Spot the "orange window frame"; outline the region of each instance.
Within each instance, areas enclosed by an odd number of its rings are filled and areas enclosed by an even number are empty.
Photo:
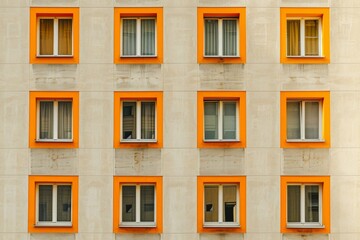
[[[286,64],[325,64],[330,63],[330,25],[329,8],[280,8],[280,62]],[[321,36],[322,42],[321,41],[322,51],[322,56],[314,57],[287,57],[287,19],[290,17],[300,17],[298,18],[306,17],[317,17],[321,18],[322,30]]]
[[[79,8],[55,7],[47,8],[41,7],[31,7],[30,10],[30,64],[75,64],[79,63]],[[38,45],[38,39],[37,35],[38,27],[38,17],[72,17],[73,23],[72,29],[73,33],[73,55],[71,56],[60,57],[56,56],[44,57],[37,57]]]
[[[31,233],[74,233],[78,232],[78,176],[29,176],[28,189],[28,232]],[[64,183],[71,184],[72,188],[72,207],[72,226],[67,227],[61,226],[36,226],[36,191],[36,185],[41,183],[57,184]]]
[[[280,144],[281,148],[330,148],[330,91],[302,91],[286,92],[284,91],[280,93]],[[292,142],[287,141],[287,100],[322,100],[322,135],[323,141],[316,142],[312,141]]]
[[[143,7],[145,8],[135,7],[129,7],[125,8],[121,7],[122,8],[114,8],[114,63],[117,64],[159,64],[163,63],[163,8],[159,7],[157,8],[151,7],[153,8]],[[121,17],[156,17],[156,50],[157,48],[156,56],[152,57],[123,57],[120,55],[121,43]]]
[[[281,218],[280,229],[281,233],[321,233],[323,234],[330,233],[330,176],[281,176],[281,189],[280,198],[281,202],[280,207],[281,214],[280,212]],[[287,228],[287,188],[288,184],[322,184],[322,223],[325,228]]]
[[[116,233],[162,233],[163,225],[163,195],[162,176],[114,176],[114,180],[113,189],[114,187],[113,204],[114,207],[113,212],[113,232]],[[120,227],[120,216],[121,216],[120,212],[121,208],[120,204],[121,194],[121,186],[124,184],[154,184],[156,189],[156,214],[155,212],[156,218],[156,227]]]
[[[162,148],[163,144],[163,92],[157,91],[151,92],[114,92],[114,148]],[[157,137],[156,142],[127,142],[121,141],[121,131],[122,133],[121,124],[122,119],[121,116],[122,112],[121,107],[121,102],[125,100],[141,101],[146,100],[152,100],[156,101],[156,133]]]
[[[230,232],[235,233],[246,233],[246,176],[198,176],[197,179],[197,233],[228,233]],[[238,213],[240,226],[236,227],[204,227],[203,222],[204,224],[204,184],[236,184],[239,189],[239,211]]]
[[[212,7],[199,7],[197,10],[197,57],[198,63],[238,63],[242,64],[246,62],[246,7],[228,7],[224,8]],[[207,17],[222,18],[226,17],[237,18],[238,20],[238,33],[239,41],[238,45],[239,57],[205,57],[204,54],[204,18]]]
[[[29,147],[32,148],[78,148],[79,144],[79,92],[40,92],[34,91],[29,94],[30,111],[29,114]],[[72,116],[73,120],[72,124],[73,132],[73,142],[48,142],[44,141],[40,142],[37,141],[37,100],[72,100]]]
[[[224,92],[214,91],[199,91],[197,95],[197,144],[198,148],[246,148],[246,91],[228,91]],[[237,129],[239,136],[239,141],[208,141],[204,141],[204,100],[230,100],[237,101],[238,105],[239,123],[238,122],[239,129]]]

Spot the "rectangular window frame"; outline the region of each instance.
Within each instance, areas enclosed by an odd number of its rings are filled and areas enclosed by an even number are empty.
[[[163,227],[163,182],[163,178],[160,176],[114,176],[113,190],[114,188],[113,197],[113,232],[117,234],[120,233],[162,233]],[[121,208],[121,194],[123,184],[124,186],[129,185],[155,185],[155,207],[154,211],[155,213],[154,218],[155,222],[152,224],[142,222],[138,223],[123,223],[121,217],[122,219]]]
[[[329,148],[331,144],[330,129],[330,91],[281,91],[280,94],[280,147],[283,148]],[[292,100],[299,101],[322,101],[321,118],[320,120],[321,124],[321,132],[319,140],[308,139],[300,140],[293,140],[287,139],[287,102]]]
[[[244,148],[246,147],[246,91],[198,91],[197,96],[197,148]],[[205,135],[204,112],[204,101],[228,101],[237,102],[237,134],[237,139],[213,140],[205,140]]]
[[[30,175],[28,181],[28,232],[31,233],[77,233],[78,231],[78,176],[40,176]],[[71,222],[66,222],[65,224],[57,223],[40,223],[39,225],[38,218],[38,185],[55,185],[71,185],[71,196],[72,200],[71,211]]]
[[[246,176],[198,176],[197,179],[197,219],[197,233],[212,233],[216,232],[223,233],[246,233]],[[204,208],[205,198],[205,186],[209,185],[237,185],[237,222],[235,223],[217,222],[205,224],[205,212]]]
[[[280,233],[318,233],[325,234],[330,233],[330,176],[281,176],[280,208],[281,212]],[[321,186],[321,197],[319,200],[319,205],[321,206],[319,209],[319,223],[288,223],[287,218],[287,187],[290,185],[300,185],[304,186],[315,185]],[[305,212],[305,209],[300,210]]]

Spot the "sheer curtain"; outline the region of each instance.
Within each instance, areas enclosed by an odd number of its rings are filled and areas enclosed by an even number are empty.
[[[287,186],[287,222],[300,222],[301,220],[300,209],[301,203],[300,205],[301,199],[301,187],[299,186],[294,185],[291,185]]]
[[[127,56],[135,56],[136,54],[136,19],[122,19],[122,55]]]
[[[219,187],[217,186],[204,186],[204,204],[205,218],[205,222],[218,222],[218,205]]]
[[[125,222],[135,222],[136,220],[136,186],[122,186],[122,211],[121,209],[122,215],[122,221]]]
[[[308,56],[318,56],[319,54],[319,38],[318,34],[319,26],[319,21],[317,20],[305,20],[305,55]]]
[[[40,119],[39,124],[40,134],[40,139],[52,139],[54,138],[53,133],[53,102],[47,102],[41,101],[40,104]]]
[[[70,222],[71,220],[71,186],[69,185],[61,185],[57,186],[57,221],[62,222]]]
[[[223,105],[223,139],[236,139],[236,103],[234,102],[224,102]]]
[[[301,139],[300,119],[301,117],[301,102],[287,102],[287,139]]]
[[[155,139],[155,102],[142,102],[141,105],[141,139]]]
[[[287,20],[287,55],[290,56],[299,56],[301,55],[300,44],[300,20]]]
[[[39,198],[38,205],[39,203],[38,210],[38,220],[41,221],[52,221],[52,205],[53,195],[52,197],[53,190],[53,186],[49,185],[40,185],[39,188]]]
[[[58,54],[61,55],[71,55],[72,53],[72,19],[59,19],[58,22]]]
[[[204,105],[204,123],[205,135],[205,139],[218,139],[218,104],[220,103],[216,102],[206,102],[205,100]]]
[[[141,19],[141,55],[145,55],[143,56],[150,55],[155,55],[155,19]]]
[[[72,102],[69,102],[62,101],[58,102],[58,139],[72,139]]]
[[[154,222],[155,198],[155,190],[154,186],[140,186],[140,197],[141,195],[140,202],[141,208],[140,217],[140,221],[143,222]]]
[[[237,54],[237,21],[235,20],[223,20],[223,55],[226,56],[236,56]]]
[[[320,122],[319,115],[319,102],[306,102],[305,105],[305,138],[308,139],[319,139],[319,120]]]
[[[214,19],[205,19],[205,55],[208,56],[215,56],[219,55],[218,50],[218,20]]]
[[[54,37],[54,20],[52,19],[40,19],[40,37],[39,41],[40,51],[40,55],[53,55]]]
[[[314,186],[305,186],[305,222],[319,222],[319,186]]]

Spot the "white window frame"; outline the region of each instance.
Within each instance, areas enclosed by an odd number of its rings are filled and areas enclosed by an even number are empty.
[[[300,111],[300,134],[301,138],[299,139],[287,139],[287,142],[324,142],[323,136],[322,131],[323,133],[323,126],[322,122],[323,114],[323,100],[287,100],[287,103],[292,102],[298,102],[301,104]],[[319,139],[306,139],[305,136],[305,104],[308,102],[318,102],[319,104]]]
[[[65,100],[38,100],[37,103],[37,136],[36,141],[39,142],[73,142],[74,125],[73,118],[74,113],[73,112],[73,101],[71,100],[67,100],[63,99]],[[58,103],[60,102],[71,102],[72,104],[72,118],[71,120],[72,124],[71,129],[71,133],[72,135],[70,139],[58,139]],[[40,102],[53,102],[53,122],[53,139],[40,139]]]
[[[239,124],[240,119],[239,118],[239,101],[227,100],[204,100],[204,110],[203,127],[204,125],[203,132],[203,137],[204,135],[203,141],[206,142],[220,142],[218,141],[225,142],[238,142],[240,141]],[[218,114],[218,139],[206,139],[205,136],[205,102],[217,102],[218,104],[218,110],[217,108]],[[224,102],[232,102],[236,103],[236,138],[234,139],[223,139],[223,106]]]
[[[68,227],[72,226],[73,212],[73,189],[71,188],[71,216],[71,221],[67,222],[62,221],[60,222],[57,221],[57,186],[71,186],[72,188],[72,184],[60,183],[39,183],[41,184],[36,184],[36,226],[64,226]],[[39,221],[39,186],[41,186],[42,185],[50,185],[53,187],[52,192],[52,221]]]
[[[240,203],[239,194],[239,185],[237,184],[226,183],[223,183],[219,184],[204,184],[203,187],[204,188],[203,195],[203,227],[221,227],[225,228],[227,227],[231,228],[236,227],[240,227],[239,219],[240,215],[239,210]],[[235,222],[224,222],[223,215],[224,210],[223,207],[223,186],[236,186],[237,189],[236,194],[236,216]],[[218,222],[205,222],[206,207],[205,204],[205,187],[208,186],[217,186],[219,190],[218,193]]]
[[[324,226],[322,223],[322,217],[323,213],[322,208],[323,194],[322,185],[321,183],[317,184],[308,184],[294,183],[290,183],[292,184],[287,184],[287,187],[292,185],[293,186],[300,186],[300,217],[301,221],[297,223],[295,222],[288,222],[288,213],[286,212],[286,216],[287,228],[324,228]],[[319,222],[305,222],[305,186],[318,186],[319,188]],[[286,198],[288,198],[288,193],[286,193]],[[286,211],[287,211],[288,207],[287,205],[286,207]],[[288,204],[288,201],[286,201],[286,204]]]
[[[157,18],[155,17],[123,17],[125,18],[121,18],[121,23],[120,40],[121,44],[120,49],[120,56],[123,57],[130,57],[128,58],[135,57],[145,57],[143,58],[150,57],[157,57]],[[141,55],[141,20],[143,20],[144,19],[154,19],[155,21],[155,54],[153,55]],[[136,55],[124,55],[123,52],[123,45],[122,47],[123,39],[123,20],[125,19],[135,19],[136,21]]]
[[[203,56],[209,58],[215,57],[218,58],[218,57],[225,58],[236,58],[240,57],[240,53],[239,49],[241,42],[239,45],[240,40],[239,21],[239,19],[237,18],[221,18],[208,17],[204,18],[204,40],[203,44],[204,48]],[[223,52],[223,20],[236,20],[237,37],[236,41],[237,45],[237,51],[236,55],[224,55]],[[205,43],[206,39],[205,26],[205,21],[207,20],[217,20],[218,22],[218,55],[206,55],[205,52]]]
[[[297,17],[291,17],[286,19],[286,23],[287,25],[287,20],[300,20],[300,55],[298,56],[291,56],[286,53],[288,58],[295,58],[299,57],[308,58],[316,58],[323,57],[322,42],[322,18],[320,17],[305,17],[301,18]],[[305,21],[307,20],[318,20],[318,41],[319,54],[315,56],[306,56],[305,53]],[[288,35],[286,32],[286,39]],[[287,40],[286,43],[287,45]]]
[[[119,187],[121,192],[119,202],[120,200],[120,223],[119,227],[147,227],[151,228],[156,227],[157,221],[156,217],[157,215],[157,204],[156,193],[157,189],[156,188],[156,184],[150,184],[152,183],[144,184],[134,184],[128,183],[130,184],[123,184]],[[125,186],[135,186],[136,188],[136,210],[135,208],[136,216],[136,221],[134,222],[123,222],[122,215],[122,187]],[[154,186],[154,222],[141,222],[141,202],[140,204],[141,198],[141,186]]]
[[[121,102],[121,112],[120,110],[121,117],[120,130],[121,142],[157,142],[157,102],[156,100],[152,101],[153,100],[142,100],[134,101],[128,100],[124,100],[122,101]],[[155,138],[153,139],[142,139],[141,136],[141,103],[143,102],[154,102],[155,104]],[[123,122],[124,118],[123,113],[123,103],[126,102],[136,102],[136,113],[135,111],[136,117],[136,138],[134,139],[124,139],[123,136]]]
[[[58,20],[61,19],[74,19],[71,17],[38,17],[37,20],[37,57],[73,57],[74,43],[74,28],[73,30],[74,24],[72,26],[72,53],[69,55],[59,55],[58,52]],[[54,41],[53,50],[53,55],[41,55],[40,52],[40,20],[43,19],[53,19],[54,21],[54,30],[53,43]]]

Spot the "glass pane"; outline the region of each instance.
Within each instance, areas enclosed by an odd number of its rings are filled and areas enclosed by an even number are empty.
[[[140,189],[141,194],[140,203],[141,206],[140,219],[141,222],[154,222],[155,198],[155,187],[153,186],[141,186]]]
[[[306,102],[305,105],[305,138],[308,139],[319,139],[319,126],[320,122],[319,115],[319,102]]]
[[[58,22],[58,54],[61,55],[72,55],[72,19],[59,19]]]
[[[122,19],[122,55],[127,56],[132,56],[136,55],[136,19]]]
[[[61,101],[59,102],[58,103],[58,138],[61,139],[72,139],[72,102],[70,101]]]
[[[62,221],[60,222],[66,221],[70,222],[71,220],[71,185],[59,185],[61,186],[57,186],[57,221]]]
[[[305,222],[319,222],[319,186],[305,186]]]
[[[122,123],[123,135],[123,139],[136,139],[136,102],[123,102],[122,105],[122,116],[123,114]]]
[[[287,102],[287,139],[301,139],[300,119],[301,117],[300,111],[301,107],[301,102]]]
[[[319,35],[318,37],[319,31],[319,21],[317,20],[305,20],[305,55],[308,56],[318,56],[319,54]]]
[[[142,19],[141,22],[141,55],[155,55],[155,19]]]
[[[237,186],[235,185],[224,185],[223,188],[223,221],[226,222],[236,222],[237,216],[236,210],[237,200],[236,194],[237,196]]]
[[[39,135],[40,133],[40,139],[53,139],[53,102],[47,102],[41,101],[40,104],[39,128],[40,130]]]
[[[223,20],[223,55],[226,56],[236,56],[237,54],[237,20]]]
[[[301,222],[300,208],[301,196],[301,187],[299,186],[294,185],[290,185],[288,186],[287,187],[287,222]]]
[[[205,222],[218,222],[218,190],[219,192],[218,186],[205,186],[204,189],[204,193],[205,197],[204,202]]]
[[[42,55],[53,55],[54,41],[54,19],[40,19],[40,25],[39,48],[40,46],[39,54]]]
[[[236,139],[236,102],[224,102],[223,105],[223,139]]]
[[[38,210],[38,220],[41,221],[52,221],[52,204],[53,196],[52,192],[53,190],[53,186],[51,185],[40,185],[39,188],[39,198],[38,205],[39,203]]]
[[[218,102],[204,102],[204,111],[205,117],[204,116],[205,135],[205,139],[218,139]]]
[[[205,56],[215,56],[219,55],[218,50],[218,20],[214,19],[205,19]]]
[[[287,20],[287,56],[299,56],[301,55],[300,46],[301,46],[300,39],[300,20]]]
[[[135,222],[136,220],[136,186],[122,186],[122,211],[121,209],[122,215],[122,221],[125,222]]]
[[[155,139],[155,102],[142,102],[141,105],[141,139]]]

